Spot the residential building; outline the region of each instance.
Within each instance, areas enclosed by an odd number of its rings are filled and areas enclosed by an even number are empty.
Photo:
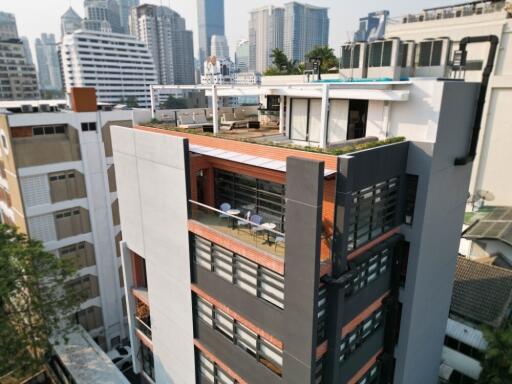
[[[48,90],[53,91],[60,91],[63,87],[61,76],[59,60],[57,51],[57,47],[54,34],[49,34],[43,33],[40,38],[35,39],[35,47],[38,66],[38,70],[40,89],[46,91]]]
[[[80,30],[64,36],[61,46],[61,53],[65,87],[68,94],[73,87],[95,87],[99,102],[114,103],[125,102],[129,99],[135,102],[142,107],[149,105],[149,85],[157,83],[157,76],[152,56],[143,42],[130,35]]]
[[[328,46],[329,30],[328,8],[315,6],[308,4],[304,4],[293,1],[285,4],[284,19],[284,35],[283,44],[284,52],[287,56],[289,60],[301,62],[305,61],[305,55],[317,46]]]
[[[72,7],[69,7],[67,11],[61,16],[61,37],[74,32],[81,28],[82,18],[74,11]]]
[[[212,35],[211,42],[211,56],[214,56],[218,58],[226,59],[230,60],[229,52],[229,48],[227,40],[225,36],[217,35]]]
[[[249,70],[262,73],[272,65],[272,60],[271,56],[273,49],[283,49],[284,17],[284,8],[271,6],[266,6],[251,11],[249,23]]]
[[[488,344],[481,330],[482,325],[499,330],[510,318],[512,298],[512,270],[472,261],[463,257],[458,257],[451,303],[442,355],[440,374],[441,382],[455,384],[465,383],[469,384],[477,382],[482,370],[482,363]]]
[[[211,56],[211,41],[213,35],[225,36],[224,11],[224,0],[197,0],[198,24],[199,60],[200,66],[205,61],[207,57]]]
[[[430,384],[437,381],[454,271],[472,163],[455,166],[455,159],[466,156],[472,132],[480,84],[439,78],[413,78],[407,81],[298,83],[295,77],[267,81],[264,76],[261,86],[218,85],[179,87],[206,91],[212,98],[212,124],[180,132],[158,125],[144,126],[150,115],[134,116],[135,130],[112,126],[112,135],[121,220],[123,224],[122,257],[134,368],[155,383],[209,383],[213,382],[266,383],[403,383]],[[246,107],[217,111],[218,97],[257,95],[262,102],[255,121]],[[263,113],[277,110],[278,127],[264,124]],[[152,109],[151,117],[162,118],[169,112]],[[232,130],[219,129],[231,123],[246,126]],[[370,141],[365,150],[354,150],[354,145]],[[181,110],[182,115],[196,112]]]
[[[39,98],[39,89],[35,66],[28,64],[25,54],[24,45],[22,41],[18,39],[10,39],[8,40],[0,40],[0,100],[12,100],[35,99]]]
[[[26,59],[27,64],[32,65],[34,64],[29,42],[27,37],[22,36],[20,39],[22,41],[23,47],[24,55]]]
[[[120,14],[120,19],[121,27],[123,31],[123,33],[130,34],[129,20],[131,13],[131,9],[140,5],[140,1],[138,0],[117,0],[118,4],[119,4]]]
[[[120,12],[120,6],[116,0],[84,0],[85,19],[82,22],[82,28],[89,30],[98,31],[119,33],[123,33],[123,29],[121,25]]]
[[[382,39],[384,38],[386,25],[389,15],[389,11],[385,10],[380,11],[368,13],[368,15],[359,19],[359,26],[358,30],[354,33],[354,40],[359,42],[364,41],[372,41]]]
[[[249,59],[250,45],[248,40],[240,40],[237,45],[235,52],[235,65],[236,71],[241,72],[247,72],[249,69]]]
[[[130,32],[146,45],[153,58],[158,76],[158,82],[162,84],[191,84],[195,83],[193,47],[193,40],[192,31],[186,29],[185,19],[181,17],[178,13],[167,7],[145,4],[132,9]]]
[[[494,35],[498,37],[499,43],[495,65],[490,77],[487,101],[483,113],[484,117],[470,187],[471,201],[483,194],[492,195],[493,199],[490,204],[498,206],[512,206],[512,178],[502,176],[508,171],[504,167],[509,161],[509,149],[512,144],[512,138],[510,134],[509,101],[512,97],[512,62],[510,58],[512,54],[512,19],[504,1],[478,1],[458,5],[427,9],[418,13],[390,19],[386,28],[386,37],[398,37],[404,41],[410,40],[425,47],[424,60],[427,56],[429,47],[432,41],[444,36],[450,41],[446,56],[436,48],[433,57],[447,57],[447,64],[452,61],[454,51],[458,49],[460,40],[467,36]],[[470,81],[480,81],[488,52],[488,45],[483,43],[468,45],[467,65],[464,70],[465,78]],[[450,65],[431,68],[438,76],[448,76],[451,69]]]
[[[69,107],[65,100],[17,101],[0,102],[0,132],[2,144],[0,162],[0,209],[3,222],[17,226],[21,232],[43,243],[45,249],[69,260],[75,265],[78,271],[77,278],[66,283],[67,288],[81,290],[86,296],[75,317],[102,348],[109,349],[119,344],[127,335],[122,297],[123,293],[120,266],[119,249],[115,246],[121,240],[120,224],[109,126],[114,125],[132,126],[131,110],[100,110],[92,88],[73,88],[70,95],[71,103]]]
[[[14,14],[9,13],[0,11],[0,40],[18,39],[18,34],[16,20]]]

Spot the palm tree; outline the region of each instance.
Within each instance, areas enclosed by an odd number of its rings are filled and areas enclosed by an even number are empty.
[[[337,68],[339,64],[338,59],[335,55],[333,48],[326,46],[317,46],[305,55],[307,59],[314,58],[321,58],[321,73],[326,73],[332,68]]]
[[[483,368],[478,383],[485,384],[512,384],[512,322],[509,321],[504,327],[495,329],[487,327],[483,327],[482,331],[488,344],[485,356],[481,362]]]

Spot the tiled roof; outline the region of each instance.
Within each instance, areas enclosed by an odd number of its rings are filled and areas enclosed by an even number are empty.
[[[512,246],[512,207],[495,207],[488,215],[471,226],[463,233],[463,237],[471,240],[482,239],[490,239],[499,240],[511,246]]]
[[[512,300],[512,270],[507,269],[472,261],[463,257],[458,257],[450,311],[452,314],[460,316],[478,323],[482,323],[496,327],[500,326],[503,320],[508,316]]]

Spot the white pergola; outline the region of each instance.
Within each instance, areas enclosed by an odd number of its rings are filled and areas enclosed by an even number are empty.
[[[156,117],[156,107],[155,92],[162,90],[188,90],[205,91],[207,96],[212,96],[213,133],[217,134],[219,130],[219,121],[218,98],[223,97],[250,96],[280,96],[279,129],[280,133],[284,133],[285,119],[285,97],[318,98],[322,99],[320,125],[321,129],[319,146],[324,149],[327,144],[327,134],[329,99],[345,99],[390,101],[407,101],[409,97],[409,89],[394,89],[396,85],[409,85],[411,81],[384,81],[382,82],[332,82],[294,83],[278,85],[215,85],[150,85],[152,119]],[[388,107],[385,114],[390,114]]]

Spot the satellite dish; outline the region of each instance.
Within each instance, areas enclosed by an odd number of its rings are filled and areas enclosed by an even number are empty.
[[[478,192],[477,190],[476,196],[480,198],[485,201],[493,201],[495,198],[494,194],[492,192],[485,190],[479,190]]]

